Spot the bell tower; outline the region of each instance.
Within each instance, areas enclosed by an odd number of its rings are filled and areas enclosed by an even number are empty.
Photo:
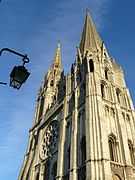
[[[78,54],[84,70],[85,77],[85,90],[86,92],[84,108],[85,110],[85,118],[83,119],[85,122],[85,134],[83,137],[87,138],[86,139],[85,149],[84,144],[82,149],[83,155],[86,147],[85,163],[83,165],[84,169],[80,169],[81,174],[78,175],[83,177],[79,179],[85,179],[89,180],[94,179],[100,180],[98,179],[108,180],[117,179],[122,180],[127,179],[131,180],[135,179],[135,174],[134,170],[135,166],[135,143],[135,129],[134,108],[132,100],[128,89],[125,82],[123,70],[109,54],[102,40],[97,32],[94,24],[88,12],[87,12],[86,16]],[[80,133],[77,128],[78,134]]]
[[[61,47],[60,43],[58,43],[54,58],[53,63],[49,69],[47,73],[44,78],[44,80],[39,90],[37,101],[36,115],[35,120],[37,122],[41,120],[42,119],[42,115],[45,115],[46,111],[55,103],[58,97],[58,85],[61,77],[62,71],[61,53]]]

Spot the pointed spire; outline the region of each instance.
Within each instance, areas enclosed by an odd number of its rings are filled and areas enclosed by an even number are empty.
[[[88,10],[86,10],[86,16],[83,30],[80,44],[80,50],[82,54],[87,50],[93,49],[96,50],[100,49],[102,45],[102,41],[96,29],[95,25],[92,20],[91,16],[89,14]]]
[[[61,55],[61,46],[60,41],[58,41],[57,48],[55,54],[53,65],[55,67],[59,67],[57,68],[62,69]]]
[[[59,78],[56,76],[60,76],[62,71],[63,71],[62,65],[61,54],[61,45],[59,40],[57,46],[55,53],[55,55],[53,61],[53,62],[47,72],[47,73],[44,78],[43,86],[46,86],[48,82],[51,82],[49,81]]]

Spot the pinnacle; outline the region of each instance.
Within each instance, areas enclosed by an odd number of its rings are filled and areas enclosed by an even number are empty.
[[[58,40],[57,47],[58,48],[60,49],[61,48],[61,44],[60,40]]]
[[[58,69],[62,69],[61,55],[61,45],[60,41],[58,41],[56,50],[54,59],[53,66],[56,66],[60,68]]]

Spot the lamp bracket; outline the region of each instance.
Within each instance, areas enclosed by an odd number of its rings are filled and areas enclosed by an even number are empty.
[[[13,50],[8,48],[2,48],[0,51],[0,57],[4,51],[7,51],[14,54],[19,56],[23,58],[22,60],[23,62],[23,66],[25,63],[29,63],[29,59],[27,55],[26,54],[24,55]]]

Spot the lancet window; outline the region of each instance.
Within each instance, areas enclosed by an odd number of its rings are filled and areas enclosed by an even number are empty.
[[[118,103],[122,105],[123,106],[127,106],[125,94],[121,92],[121,90],[117,88],[116,90],[116,94]]]
[[[67,123],[66,130],[66,134],[65,138],[66,138],[65,144],[64,159],[65,159],[64,164],[64,178],[62,179],[67,180],[69,180],[70,170],[69,172],[70,168],[70,150],[71,136],[71,121],[70,119]]]
[[[77,65],[77,83],[79,84],[82,80],[81,67],[80,65]]]
[[[114,108],[110,108],[110,113],[111,117],[115,118],[115,112]]]
[[[44,97],[41,97],[39,110],[39,120],[41,117],[43,112],[44,104]]]
[[[79,95],[78,102],[79,105],[83,104],[85,101],[86,91],[86,87],[85,83],[84,83],[80,85]]]
[[[72,113],[73,110],[75,105],[75,95],[73,91],[72,95],[69,100],[69,113]]]
[[[74,64],[72,64],[71,69],[71,91],[75,90],[74,89]]]
[[[128,114],[126,114],[126,119],[129,123],[130,119],[130,118]]]
[[[67,165],[68,163],[67,167],[69,171],[70,167],[70,147],[69,145],[67,152],[67,156],[68,160],[67,158]]]
[[[103,83],[101,83],[101,92],[102,98],[105,98],[105,84]]]
[[[125,93],[123,96],[123,100],[124,106],[127,106],[126,97]]]
[[[89,64],[89,68],[91,73],[94,72],[94,64],[92,59],[90,59]]]
[[[81,163],[82,165],[85,164],[86,158],[86,137],[84,135],[81,140],[81,145],[80,143],[81,147]]]
[[[109,117],[115,118],[115,112],[114,108],[110,107],[106,105],[105,106],[105,115],[107,116],[111,116]]]
[[[116,139],[117,138],[113,135],[110,135],[108,139],[109,148],[110,154],[110,160],[113,161],[118,162],[118,146],[117,148],[118,145]]]
[[[130,155],[130,157],[132,165],[135,165],[135,160],[134,149],[133,144],[131,140],[128,140],[128,144]]]
[[[118,103],[120,103],[120,95],[121,91],[118,89],[116,89],[116,94]]]
[[[54,85],[54,81],[52,80],[51,79],[50,86],[53,86]]]
[[[105,79],[108,80],[109,78],[109,72],[107,68],[105,70]]]
[[[87,62],[87,58],[86,56],[83,60],[83,64],[84,74],[87,74],[88,72],[88,66]]]
[[[113,99],[112,95],[112,91],[111,86],[109,86],[106,88],[108,100],[112,101]]]
[[[108,118],[109,114],[109,108],[106,104],[105,106],[105,114]]]

